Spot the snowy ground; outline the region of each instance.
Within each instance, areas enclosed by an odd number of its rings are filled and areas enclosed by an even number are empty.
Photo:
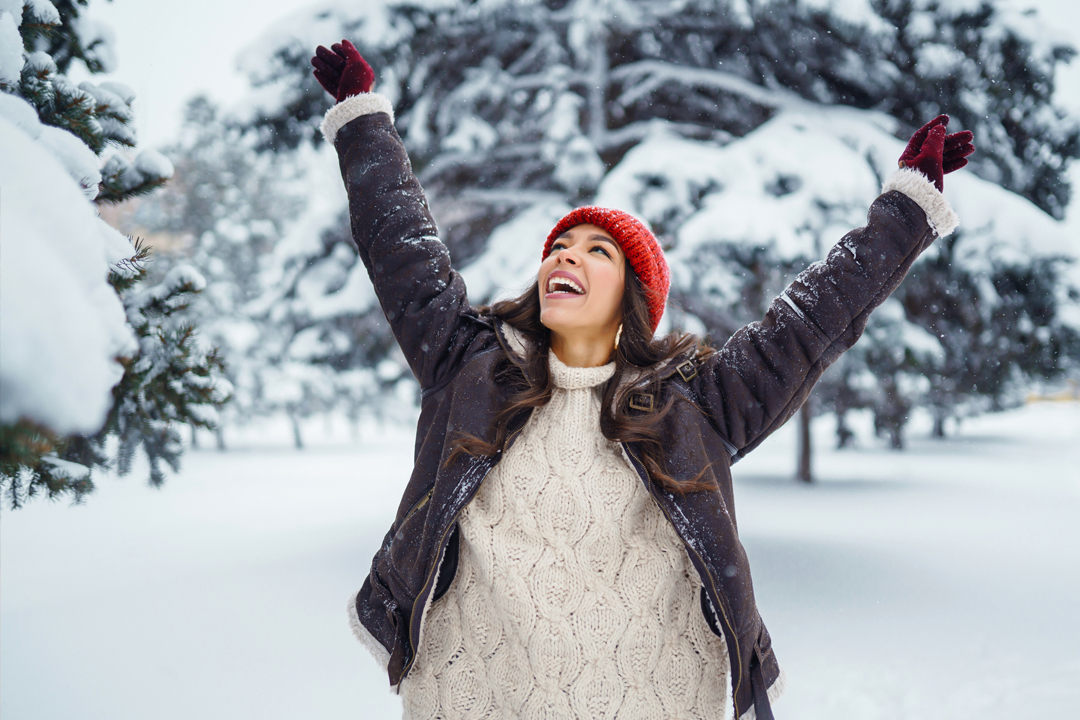
[[[392,515],[411,455],[411,439],[402,432],[369,433],[361,445],[338,440],[303,452],[272,447],[276,429],[232,452],[191,451],[182,473],[158,493],[135,479],[105,479],[84,507],[42,503],[0,515],[2,577],[0,714],[11,720],[144,720],[240,718],[395,718],[400,705],[346,626],[344,609]],[[833,452],[827,419],[817,428],[819,485],[802,488],[790,480],[794,437],[788,427],[736,467],[740,524],[754,569],[759,603],[788,676],[788,691],[775,708],[781,718],[844,720],[1068,717],[1080,700],[1080,403],[1037,405],[969,422],[955,439],[934,443],[917,427],[910,451],[896,454],[865,441],[862,450]]]

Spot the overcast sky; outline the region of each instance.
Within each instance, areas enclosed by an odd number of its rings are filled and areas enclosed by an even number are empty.
[[[201,91],[226,105],[245,91],[246,82],[235,69],[237,52],[254,40],[271,24],[294,11],[313,5],[312,0],[112,0],[91,0],[88,15],[110,25],[116,31],[117,71],[109,76],[95,76],[94,81],[115,80],[127,84],[136,91],[136,125],[141,147],[151,147],[168,142],[179,128],[182,108],[187,99]],[[1072,0],[1019,0],[1018,5],[1038,8],[1057,30],[1071,33],[1074,43],[1080,48],[1080,1]],[[1079,58],[1057,80],[1074,88],[1069,95],[1075,99],[1073,110],[1080,114],[1080,62]],[[340,38],[326,38],[327,44]]]
[[[310,0],[111,0],[92,0],[85,14],[111,26],[116,34],[117,69],[113,74],[94,76],[93,81],[115,80],[131,87],[136,93],[135,120],[140,146],[152,147],[168,142],[180,128],[182,108],[188,99],[202,91],[226,105],[246,91],[246,81],[236,70],[236,55],[276,20],[313,4]]]

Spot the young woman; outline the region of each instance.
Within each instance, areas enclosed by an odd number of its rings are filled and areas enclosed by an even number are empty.
[[[534,285],[520,298],[480,309],[469,304],[461,277],[453,270],[393,122],[392,104],[371,91],[374,73],[347,40],[311,59],[319,82],[337,99],[321,128],[337,151],[349,198],[353,236],[393,331],[422,389],[414,468],[396,517],[349,612],[356,636],[379,658],[402,695],[406,718],[754,718],[766,720],[784,681],[756,606],[748,563],[736,529],[730,466],[794,414],[826,367],[859,338],[869,314],[897,287],[918,254],[958,222],[941,193],[943,174],[962,167],[973,150],[970,133],[945,134],[945,115],[916,133],[862,227],[841,238],[825,259],[804,271],[773,304],[763,320],[744,327],[717,352],[686,335],[653,337],[669,291],[668,268],[659,244],[645,226],[623,211],[585,207],[572,211],[548,234]]]

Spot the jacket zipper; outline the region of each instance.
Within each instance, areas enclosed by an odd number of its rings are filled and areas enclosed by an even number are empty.
[[[654,490],[654,484],[640,471],[634,468],[642,478],[667,520],[685,546],[688,552],[692,552],[699,562],[700,566],[703,570],[715,597],[719,598],[719,593],[716,587],[715,581],[706,564],[697,551],[687,541],[661,502],[657,499]],[[742,681],[741,653],[739,649],[739,640],[727,615],[722,603],[718,603],[719,607],[720,619],[724,625],[724,629],[727,634],[726,640],[730,639],[734,644],[736,657],[738,661],[738,679]],[[627,443],[620,443],[627,454],[643,468],[641,461],[633,452]],[[732,687],[732,695],[739,684],[733,682]]]
[[[424,596],[427,589],[432,580],[434,575],[441,563],[449,533],[456,523],[460,515],[479,490],[487,476],[495,466],[496,462],[488,470],[469,496],[465,500],[460,509],[454,515],[441,536],[439,544],[440,549],[438,562],[434,563],[432,568],[425,579],[420,596]],[[412,637],[412,628],[417,620],[416,614],[419,606],[427,604],[425,599],[425,603],[415,603],[410,618],[409,641],[412,652],[408,664],[403,668],[401,676],[398,681],[398,688],[407,676],[418,654],[418,648],[414,645]],[[514,440],[527,423],[523,423],[521,427],[514,431],[507,439],[500,456],[505,454],[510,448]],[[423,607],[419,607],[420,612],[423,613]]]

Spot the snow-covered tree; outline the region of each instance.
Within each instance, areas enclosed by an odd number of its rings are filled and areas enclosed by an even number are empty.
[[[982,139],[974,166],[980,175],[1028,198],[1059,219],[1069,195],[1064,160],[1080,155],[1080,127],[1052,104],[1055,67],[1077,52],[1045,29],[1034,10],[1018,9],[1009,0],[659,0],[505,0],[480,4],[457,0],[382,0],[376,3],[341,0],[288,19],[253,46],[242,60],[258,90],[250,117],[273,147],[289,147],[314,138],[326,101],[307,69],[312,46],[329,36],[348,35],[380,71],[380,89],[393,95],[412,156],[426,165],[432,155],[460,151],[447,185],[463,190],[486,184],[492,187],[559,187],[552,164],[563,155],[548,148],[546,168],[519,170],[530,178],[514,183],[512,147],[527,141],[557,140],[561,131],[552,120],[572,105],[581,117],[574,123],[610,167],[619,154],[640,138],[644,121],[658,118],[695,137],[723,130],[740,137],[770,115],[772,103],[739,83],[786,90],[810,102],[879,110],[899,119],[901,135],[944,110]],[[477,182],[470,173],[502,182]]]
[[[162,463],[177,469],[182,448],[176,426],[189,422],[210,426],[228,391],[213,374],[219,363],[213,351],[197,347],[185,310],[192,295],[202,290],[205,280],[190,268],[177,268],[155,285],[144,284],[148,251],[109,227],[98,217],[94,204],[116,202],[149,192],[167,182],[173,168],[163,156],[146,150],[131,160],[117,150],[134,147],[130,89],[116,83],[74,85],[65,73],[76,59],[93,72],[112,69],[111,33],[80,14],[85,1],[1,0],[0,15],[0,172],[3,261],[0,288],[0,488],[14,508],[33,495],[70,495],[77,501],[93,488],[91,470],[113,466],[124,475],[136,450],[142,448],[150,461],[150,482],[158,486],[164,479]]]
[[[1005,197],[998,201],[1006,206],[984,220],[985,224],[944,240],[930,259],[918,266],[898,296],[911,320],[940,338],[942,354],[936,362],[920,364],[920,370],[929,382],[925,403],[935,411],[935,435],[944,435],[944,420],[1015,406],[1022,401],[1031,380],[1054,380],[1080,367],[1080,324],[1076,315],[1080,302],[1076,238],[1064,237],[1061,228],[1051,224],[1041,229],[1016,226],[1024,219],[1023,208],[1010,207],[1016,197]],[[1022,236],[1024,243],[1011,241]]]
[[[1042,28],[1038,16],[1003,0],[493,0],[482,3],[448,0],[324,3],[270,31],[241,58],[256,89],[241,118],[267,148],[280,152],[314,140],[327,101],[307,68],[313,46],[349,36],[378,71],[377,89],[393,98],[398,125],[453,256],[477,303],[522,284],[535,269],[540,238],[564,210],[585,202],[617,205],[645,217],[669,246],[674,279],[669,323],[708,333],[718,343],[749,319],[792,277],[862,218],[912,130],[941,111],[953,114],[951,130],[972,129],[979,145],[971,167],[945,183],[965,223],[960,232],[930,252],[890,307],[874,318],[865,338],[823,384],[817,406],[840,412],[870,406],[882,432],[897,446],[911,405],[933,405],[941,416],[973,409],[972,397],[1005,397],[985,379],[952,391],[975,361],[1012,385],[1029,375],[1051,377],[1077,361],[1076,326],[1062,320],[1075,297],[1062,279],[1072,253],[1057,222],[1069,198],[1066,167],[1080,152],[1080,124],[1054,105],[1054,69],[1076,53]],[[999,319],[994,340],[970,340],[975,317]],[[937,313],[949,296],[967,307],[964,322],[943,322]],[[1036,344],[1041,363],[1021,362],[1017,341]],[[954,288],[965,281],[978,291],[957,297]],[[1015,333],[1006,318],[1026,317]]]
[[[266,331],[260,338],[258,381],[260,414],[284,412],[292,422],[296,447],[303,447],[299,420],[313,415],[342,411],[355,422],[363,414],[399,413],[400,399],[411,406],[415,399],[411,379],[379,307],[366,270],[350,240],[332,229],[322,229],[326,219],[338,219],[336,212],[321,222],[299,223],[277,246],[262,272],[263,294],[249,305],[248,311],[259,318]],[[304,218],[312,216],[310,207]]]
[[[190,100],[185,110],[185,121],[176,142],[162,149],[175,166],[172,182],[161,192],[140,204],[133,218],[133,224],[149,233],[165,233],[182,240],[182,251],[159,258],[153,270],[157,278],[179,266],[193,266],[207,281],[207,289],[194,298],[189,312],[198,324],[203,342],[218,348],[234,392],[217,428],[219,447],[224,447],[222,424],[245,422],[258,412],[261,400],[257,380],[258,364],[264,353],[262,338],[266,327],[244,309],[261,294],[260,271],[284,231],[286,223],[300,209],[301,200],[286,189],[293,176],[287,165],[271,155],[258,156],[241,133],[221,122],[219,109],[208,99],[200,96]]]
[[[357,420],[364,410],[378,410],[387,385],[401,377],[401,366],[391,361],[374,370],[393,346],[380,315],[371,314],[375,298],[365,271],[350,243],[325,232],[326,225],[336,226],[338,206],[320,220],[308,210],[299,193],[312,175],[305,167],[326,159],[326,152],[307,152],[296,158],[256,152],[252,136],[226,122],[217,107],[203,97],[188,103],[185,123],[177,142],[163,149],[177,167],[173,182],[160,194],[141,205],[133,221],[138,226],[187,238],[183,252],[162,265],[191,264],[208,279],[209,287],[192,305],[204,338],[220,349],[235,395],[222,417],[224,424],[242,424],[259,417],[283,413],[292,420],[297,447],[303,445],[299,421],[312,415],[338,410]],[[326,203],[312,202],[317,211],[325,210]],[[333,187],[335,200],[342,190]]]

